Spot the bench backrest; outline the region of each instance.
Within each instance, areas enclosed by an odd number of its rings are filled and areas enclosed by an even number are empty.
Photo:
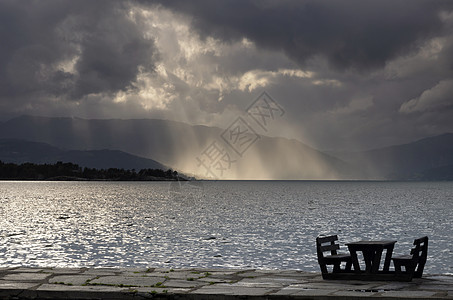
[[[422,258],[423,256],[427,256],[428,238],[427,236],[421,238],[415,239],[413,244],[415,247],[411,249],[411,255],[418,258]]]
[[[318,260],[322,259],[324,256],[324,252],[328,252],[329,251],[331,255],[337,255],[337,250],[341,249],[340,248],[339,244],[335,243],[338,239],[338,235],[334,235],[330,236],[320,236],[316,238],[317,252],[318,256]]]
[[[413,258],[417,263],[417,268],[415,272],[414,277],[421,277],[423,272],[424,266],[426,262],[427,258],[428,244],[428,238],[429,237],[425,236],[414,240],[413,244],[415,247],[411,249],[411,254]]]

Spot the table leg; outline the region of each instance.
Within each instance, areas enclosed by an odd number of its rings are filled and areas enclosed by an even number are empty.
[[[383,250],[383,248],[379,249],[376,249],[373,260],[371,272],[374,273],[378,273],[381,259]]]
[[[375,252],[371,249],[365,249],[361,252],[363,252],[364,260],[366,267],[365,271],[367,272],[365,273],[371,273],[373,270],[373,263],[375,256]]]
[[[390,244],[386,249],[386,254],[384,264],[383,271],[385,272],[389,272],[390,265],[392,254],[394,248],[394,244]]]
[[[357,252],[354,250],[350,250],[350,252],[353,264],[354,270],[356,273],[360,273],[361,269],[360,271],[360,266],[358,261]]]

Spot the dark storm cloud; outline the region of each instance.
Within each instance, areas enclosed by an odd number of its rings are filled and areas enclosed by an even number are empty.
[[[128,15],[129,2],[109,1],[27,1],[1,0],[0,5],[0,97],[7,100],[50,95],[71,99],[79,99],[91,93],[111,93],[130,88],[130,84],[136,77],[140,67],[147,71],[152,70],[155,51],[153,41],[145,38],[140,28]]]
[[[304,63],[310,58],[320,55],[326,58],[331,66],[341,70],[349,68],[368,70],[384,66],[386,62],[414,49],[420,41],[442,31],[442,23],[438,14],[444,9],[453,9],[453,1],[419,0],[410,1],[396,0],[369,1],[357,0],[336,1],[318,0],[254,1],[232,0],[219,1],[201,0],[190,1],[180,0],[160,1],[163,6],[192,16],[194,26],[202,36],[212,36],[227,41],[232,41],[245,37],[254,41],[258,46],[276,50],[282,50],[293,59],[300,63]]]

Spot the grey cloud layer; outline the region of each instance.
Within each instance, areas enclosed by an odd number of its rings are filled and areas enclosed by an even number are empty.
[[[280,82],[281,87],[266,87],[275,94],[290,99],[284,104],[294,115],[292,121],[312,136],[309,141],[322,147],[371,147],[400,143],[453,130],[451,96],[448,92],[451,88],[453,73],[453,54],[451,45],[453,40],[453,1],[416,0],[412,1],[392,0],[373,1],[353,0],[332,1],[322,0],[245,1],[168,0],[160,1],[162,6],[189,16],[196,31],[203,37],[212,36],[228,43],[246,38],[254,42],[258,49],[269,49],[277,52],[282,51],[302,68],[313,71],[320,77],[335,79],[342,83],[340,87],[317,86],[301,83],[290,86]],[[321,64],[327,61],[328,69]]]
[[[321,149],[367,147],[400,143],[453,130],[451,97],[453,80],[453,1],[435,0],[339,0],[280,0],[276,1],[234,0],[192,0],[120,1],[60,0],[28,1],[0,0],[0,119],[26,114],[66,116],[71,115],[90,118],[165,118],[197,124],[227,126],[263,88],[277,99],[286,109],[285,119],[294,134],[287,134]],[[308,76],[289,75],[297,71]],[[278,127],[275,134],[285,133]]]
[[[367,70],[378,67],[383,67],[387,61],[412,50],[419,41],[439,33],[444,28],[438,14],[443,10],[453,8],[453,2],[418,0],[411,1],[393,0],[372,1],[354,0],[341,1],[313,0],[300,1],[296,0],[272,1],[248,1],[236,0],[220,1],[198,0],[193,1],[175,0],[164,0],[161,4],[174,10],[193,16],[193,24],[203,36],[213,36],[228,41],[245,37],[254,41],[260,46],[276,50],[282,49],[291,57],[301,64],[314,56],[319,55],[325,56],[333,67],[340,69],[354,68]]]
[[[77,99],[92,93],[111,93],[129,88],[131,82],[136,78],[139,66],[148,71],[152,69],[155,52],[153,41],[145,38],[143,32],[127,15],[128,2],[110,1],[25,1],[4,0],[0,2],[0,39],[3,43],[0,47],[0,97],[17,98],[33,95],[46,94],[56,96],[64,96],[70,99]]]

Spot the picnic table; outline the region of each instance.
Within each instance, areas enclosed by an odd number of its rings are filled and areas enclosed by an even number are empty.
[[[420,238],[414,240],[414,248],[411,249],[410,255],[397,256],[392,257],[394,246],[397,240],[363,240],[354,242],[346,243],[349,253],[342,254],[337,252],[340,248],[337,235],[331,236],[321,236],[316,239],[318,262],[320,265],[323,279],[367,280],[382,280],[411,281],[413,277],[421,278],[427,257],[428,241],[428,236]],[[357,252],[362,252],[365,269],[361,269]],[[394,262],[395,270],[390,270],[390,265],[392,261]],[[333,264],[333,270],[329,272],[327,266]],[[382,257],[385,249],[385,256],[381,269]]]
[[[383,250],[386,250],[386,253],[383,267],[382,272],[389,272],[389,270],[392,254],[396,240],[379,240],[375,241],[371,240],[362,240],[356,242],[346,243],[352,258],[353,267],[356,273],[361,273],[361,269],[359,264],[357,252],[362,252],[365,265],[365,273],[370,274],[378,274]]]

